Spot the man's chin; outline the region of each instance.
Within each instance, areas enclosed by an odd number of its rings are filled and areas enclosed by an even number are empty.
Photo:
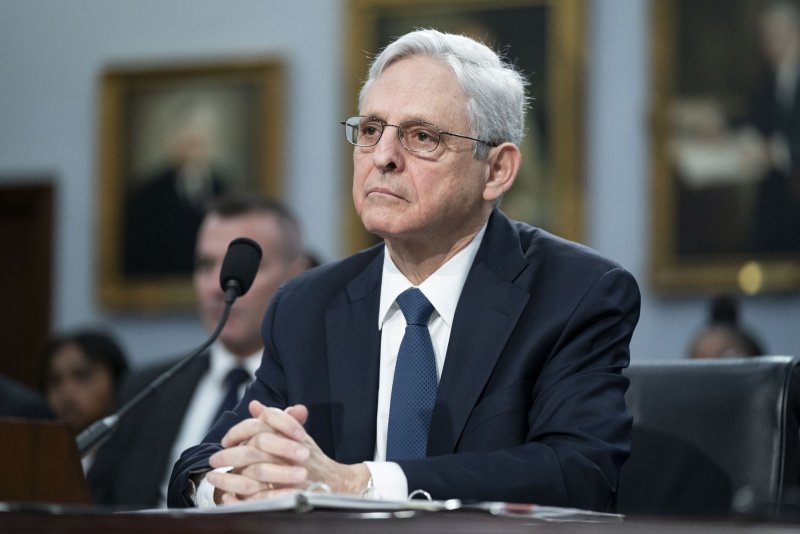
[[[384,237],[391,234],[391,221],[385,217],[380,215],[365,214],[362,217],[362,224],[367,231],[380,237]]]
[[[240,336],[234,331],[228,328],[229,325],[226,325],[218,339],[226,348],[233,349],[238,347],[239,343],[236,343]]]

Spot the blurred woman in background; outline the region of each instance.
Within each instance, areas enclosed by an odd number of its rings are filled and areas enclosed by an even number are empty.
[[[710,303],[709,315],[705,326],[696,334],[691,343],[688,351],[689,357],[698,359],[709,358],[740,357],[758,356],[766,354],[763,344],[749,331],[740,325],[738,302],[732,295],[721,295],[713,298]]]
[[[115,405],[118,388],[128,370],[126,357],[117,342],[107,333],[87,329],[56,335],[48,342],[44,355],[44,368],[43,392],[56,418],[66,423],[77,434],[97,420],[113,412]]]

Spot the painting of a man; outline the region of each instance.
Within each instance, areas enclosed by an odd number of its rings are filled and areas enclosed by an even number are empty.
[[[127,273],[133,275],[176,274],[191,272],[194,240],[207,202],[229,189],[222,171],[214,162],[214,152],[217,133],[213,109],[192,105],[180,111],[181,115],[168,133],[168,157],[144,184],[132,192],[127,212],[125,264]]]
[[[767,253],[800,252],[800,9],[797,5],[786,2],[778,2],[770,5],[760,15],[758,25],[761,48],[766,64],[761,80],[751,105],[751,119],[753,126],[759,133],[762,145],[761,155],[765,172],[759,185],[752,238],[753,251]]]
[[[669,104],[670,136],[669,147],[676,180],[677,201],[674,215],[677,240],[675,246],[676,253],[685,260],[758,256],[765,259],[800,253],[800,81],[800,1],[781,0],[767,3],[750,0],[736,0],[739,7],[720,14],[716,2],[683,0],[677,3],[675,96]],[[740,33],[742,38],[733,43],[725,36]]]
[[[252,177],[257,174],[257,157],[253,143],[255,128],[252,117],[257,107],[253,86],[245,84],[227,86],[199,83],[192,86],[134,91],[128,100],[127,113],[130,125],[123,237],[123,272],[130,277],[149,277],[187,275],[192,272],[194,239],[207,203],[225,192],[254,188]]]

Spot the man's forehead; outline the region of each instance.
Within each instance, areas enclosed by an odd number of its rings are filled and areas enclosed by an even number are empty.
[[[276,218],[274,214],[262,212],[248,212],[243,214],[230,215],[210,214],[205,221],[204,225],[221,233],[228,231],[235,231],[243,229],[251,228],[258,231],[274,225]]]
[[[240,215],[223,217],[215,214],[208,217],[200,231],[199,248],[222,248],[223,255],[230,241],[239,237],[247,237],[255,240],[263,247],[268,243],[277,239],[279,230],[276,217],[272,214],[255,212]]]
[[[431,122],[444,121],[449,122],[462,116],[466,118],[466,107],[459,104],[465,100],[463,93],[452,71],[440,61],[424,56],[412,56],[391,64],[379,75],[365,93],[359,111],[360,115],[373,117],[395,124],[409,120],[422,120]]]

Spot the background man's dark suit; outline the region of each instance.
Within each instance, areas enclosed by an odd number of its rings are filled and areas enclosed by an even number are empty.
[[[638,318],[640,297],[634,279],[625,270],[588,249],[509,219],[495,210],[466,281],[454,319],[445,365],[441,376],[428,444],[428,458],[399,462],[408,479],[409,490],[423,488],[435,498],[456,497],[467,499],[500,500],[608,509],[614,505],[619,469],[628,455],[631,418],[623,402],[628,380],[619,373],[629,362],[628,344]],[[356,463],[374,458],[380,335],[377,325],[384,248],[381,244],[337,263],[322,266],[287,283],[274,297],[264,321],[265,354],[255,382],[237,408],[218,421],[204,443],[185,452],[174,468],[169,493],[170,506],[191,505],[185,493],[189,472],[208,470],[207,460],[228,428],[247,416],[247,402],[254,398],[278,408],[301,402],[310,408],[306,429],[326,454],[341,463]]]
[[[199,382],[209,365],[209,356],[207,352],[174,377],[123,419],[112,436],[99,450],[96,458],[87,476],[93,500],[96,504],[111,504],[125,503],[132,506],[145,507],[154,507],[159,504],[160,496],[159,491],[164,475],[169,469],[170,453],[184,418],[188,405]],[[134,373],[125,384],[121,393],[123,404],[175,363],[171,362]],[[131,423],[143,420],[149,421],[147,425]]]

